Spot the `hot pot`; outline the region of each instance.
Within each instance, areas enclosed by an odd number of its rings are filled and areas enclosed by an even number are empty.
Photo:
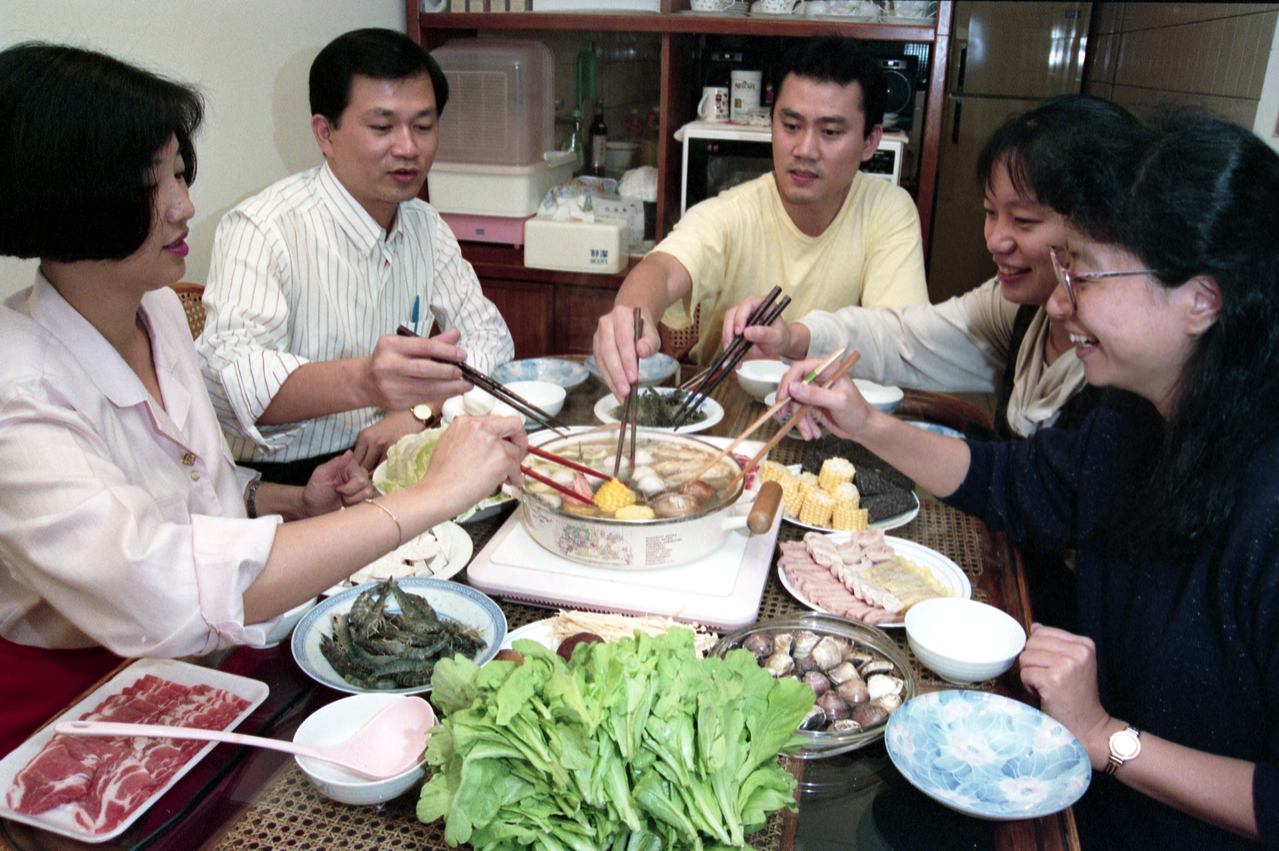
[[[678,566],[694,561],[718,549],[733,530],[746,527],[749,504],[754,498],[753,490],[743,501],[744,484],[739,481],[723,498],[696,512],[679,517],[637,521],[626,521],[603,517],[589,517],[547,504],[526,488],[522,494],[521,525],[540,546],[561,557],[585,565],[624,570],[641,570]],[[573,444],[604,445],[612,452],[616,447],[617,433],[615,429],[596,429],[540,443],[542,448],[577,461],[570,448]],[[706,453],[706,462],[719,450],[716,446],[692,437],[640,427],[637,438],[699,448]],[[736,474],[742,468],[730,455],[723,459]]]

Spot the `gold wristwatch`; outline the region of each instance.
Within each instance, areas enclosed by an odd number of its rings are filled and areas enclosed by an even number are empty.
[[[434,413],[430,405],[425,403],[421,403],[414,406],[410,409],[413,416],[421,422],[423,429],[427,428],[430,424],[434,417]]]
[[[1109,760],[1104,773],[1113,775],[1119,767],[1138,756],[1141,750],[1140,731],[1130,724],[1124,729],[1113,733],[1109,738]]]

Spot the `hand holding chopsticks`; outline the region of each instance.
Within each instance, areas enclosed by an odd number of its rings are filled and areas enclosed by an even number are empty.
[[[812,409],[812,405],[806,404],[800,407],[754,457],[743,467],[741,473],[729,484],[730,489],[765,457],[780,440]],[[853,352],[821,386],[829,387],[849,370],[860,358],[860,352]],[[820,369],[810,374],[815,377]],[[806,376],[804,383],[808,383],[810,379]]]
[[[531,420],[553,431],[561,437],[567,436],[563,429],[568,427],[563,423],[487,375],[463,362],[459,361],[454,363],[460,370],[465,379],[511,407]],[[398,336],[411,337],[418,336],[410,329],[402,325],[397,330]]]

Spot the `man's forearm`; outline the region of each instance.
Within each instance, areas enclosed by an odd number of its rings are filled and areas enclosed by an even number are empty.
[[[615,301],[615,306],[640,307],[658,322],[670,306],[687,294],[692,285],[688,274],[674,257],[658,252],[652,252],[632,270],[619,289]]]
[[[373,405],[363,394],[359,358],[334,361],[305,363],[291,372],[257,421],[257,425],[279,425],[300,422]]]

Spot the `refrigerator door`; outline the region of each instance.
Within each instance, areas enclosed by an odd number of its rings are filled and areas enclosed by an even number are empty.
[[[954,94],[1045,98],[1053,95],[1078,92],[1081,86],[1084,57],[1092,4],[1085,2],[969,2],[962,0],[955,4],[954,40],[947,88]]]

